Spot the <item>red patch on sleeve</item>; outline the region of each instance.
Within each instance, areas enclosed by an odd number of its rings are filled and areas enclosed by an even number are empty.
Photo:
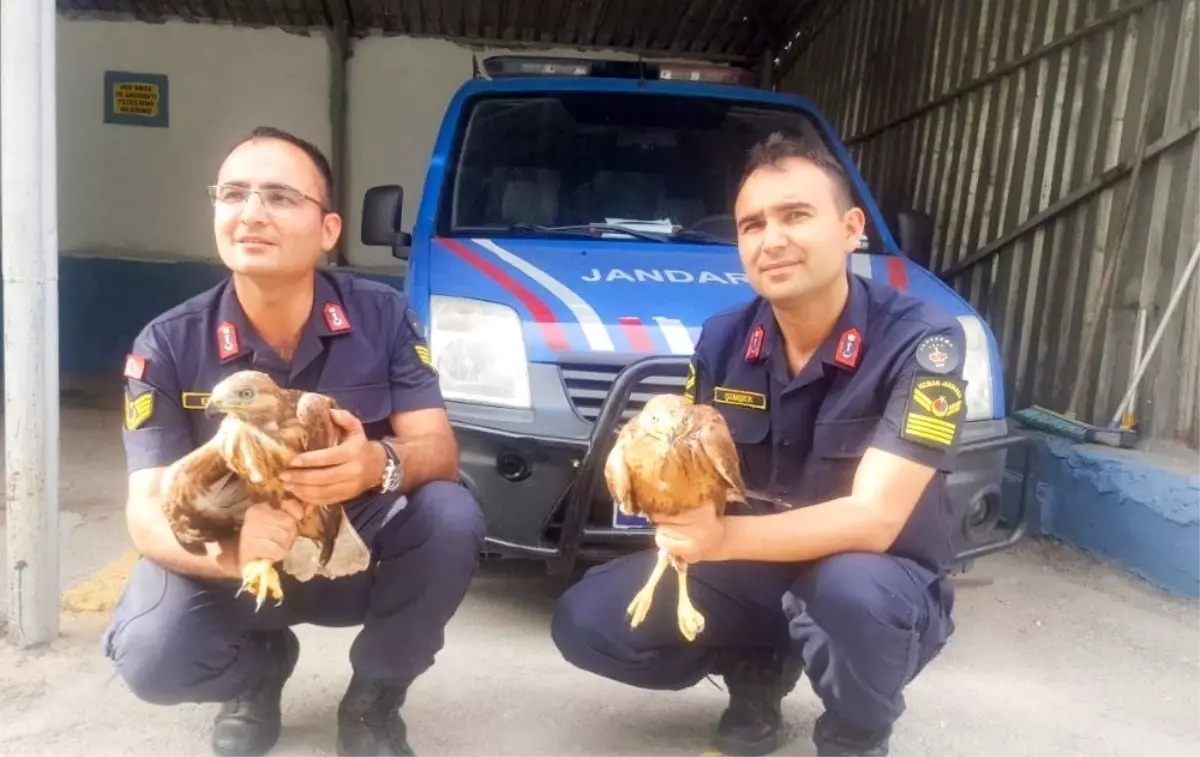
[[[143,357],[129,353],[126,358],[124,368],[124,376],[130,379],[140,380],[144,374],[146,359]]]

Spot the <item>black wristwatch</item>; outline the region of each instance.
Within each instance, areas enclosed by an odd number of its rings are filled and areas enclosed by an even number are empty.
[[[379,488],[382,493],[394,493],[400,488],[402,477],[402,463],[394,448],[384,439],[378,442],[382,447],[387,457],[387,462],[381,480]]]

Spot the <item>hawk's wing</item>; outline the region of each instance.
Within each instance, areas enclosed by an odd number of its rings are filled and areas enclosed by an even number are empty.
[[[244,514],[251,502],[244,481],[227,466],[216,443],[210,442],[195,449],[172,464],[164,473],[162,485],[162,505],[170,527],[179,543],[191,553],[204,554],[204,544],[235,536],[239,532]]]
[[[305,516],[298,525],[298,538],[283,564],[284,570],[301,580],[307,580],[318,574],[330,578],[353,574],[365,569],[370,564],[370,551],[352,526],[340,504],[307,507]],[[292,434],[298,451],[307,451],[331,447],[342,441],[339,429],[332,421],[329,411],[338,406],[331,397],[315,393],[304,393],[298,400],[296,406],[296,423],[284,433]]]
[[[611,495],[623,513],[633,515],[638,513],[638,507],[634,495],[630,470],[625,455],[627,447],[632,438],[633,428],[631,423],[627,423],[620,431],[607,457],[604,472],[606,483]]]
[[[715,470],[727,487],[726,501],[744,502],[744,486],[737,449],[723,416],[713,407],[701,404],[692,406],[690,411],[695,415],[698,428],[698,450]]]
[[[323,449],[334,446],[340,441],[340,432],[330,415],[330,410],[339,407],[334,399],[328,396],[316,393],[308,392],[301,394],[296,404],[296,420],[303,433],[300,449],[304,451]]]

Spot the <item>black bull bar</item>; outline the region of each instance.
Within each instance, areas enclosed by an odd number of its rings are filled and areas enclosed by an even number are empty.
[[[629,398],[643,381],[651,376],[686,372],[690,358],[673,356],[650,356],[631,363],[617,375],[595,421],[585,454],[580,462],[577,473],[564,495],[563,523],[558,547],[548,559],[550,572],[556,575],[568,575],[573,571],[581,550],[588,515],[597,491],[607,492],[604,469],[607,457],[624,422],[622,416],[629,403]],[[1034,458],[1034,445],[1029,437],[1018,433],[960,445],[959,458],[973,454],[995,451],[1023,445],[1020,494],[1015,525],[1005,538],[960,550],[956,557],[957,562],[964,563],[1011,547],[1023,538],[1030,525],[1032,497],[1030,491],[1037,477],[1031,475]],[[992,519],[1000,517],[997,512]]]

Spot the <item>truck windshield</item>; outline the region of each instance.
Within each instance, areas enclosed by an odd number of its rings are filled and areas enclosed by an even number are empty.
[[[476,100],[469,109],[453,155],[440,217],[440,233],[541,236],[595,232],[596,239],[670,239],[727,244],[737,240],[731,210],[750,146],[776,132],[825,144],[814,121],[803,112],[708,97],[637,93],[570,92],[491,96]],[[623,234],[615,226],[641,233],[635,237]]]

